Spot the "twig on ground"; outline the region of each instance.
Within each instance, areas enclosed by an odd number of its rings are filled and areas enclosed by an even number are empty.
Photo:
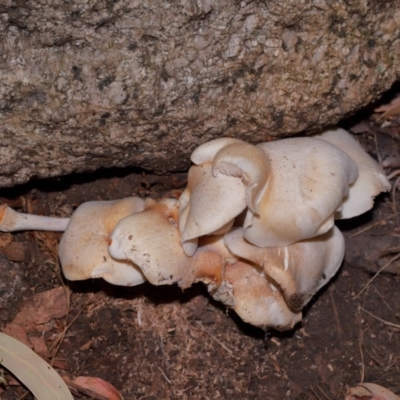
[[[359,348],[361,359],[361,373],[360,382],[363,383],[364,381],[365,371],[365,367],[363,351],[363,338],[365,331],[366,331],[370,328],[369,327],[362,331],[361,324],[360,322],[360,336],[358,341],[359,343]]]
[[[384,297],[379,291],[376,287],[377,286],[373,285],[372,286],[383,302],[388,308],[391,312],[395,312],[394,311],[387,302]]]
[[[340,337],[342,337],[344,332],[341,324],[339,316],[334,299],[332,285],[329,289],[329,294],[334,315],[336,323],[337,330]]]
[[[62,343],[66,333],[77,319],[82,313],[85,309],[87,305],[87,303],[85,303],[81,309],[68,325],[66,325],[61,333],[58,338],[53,343],[50,349],[50,351],[54,350],[53,357],[52,355],[51,365],[54,363],[56,355],[57,354]]]
[[[310,390],[316,398],[318,400],[322,400],[320,398],[313,389],[314,388],[310,387]]]
[[[163,340],[160,334],[159,336],[158,334],[159,338],[158,336],[159,341],[160,349],[163,355],[164,361],[167,368],[168,370],[170,367],[170,366],[167,355],[165,352],[164,347]]]
[[[172,384],[171,380],[167,377],[163,370],[159,367],[158,368],[167,382],[170,384]]]
[[[361,234],[366,232],[371,229],[382,224],[388,220],[396,216],[395,214],[392,214],[386,217],[360,230],[349,236],[349,238],[353,238]]]
[[[326,394],[322,388],[317,384],[316,386],[323,395],[327,400],[331,400]]]
[[[214,336],[205,329],[201,323],[202,322],[197,322],[197,325],[207,334],[222,347],[231,355],[233,355],[233,353],[230,349]]]
[[[377,364],[377,365],[382,366],[382,363],[381,363],[373,357],[372,356],[368,351],[365,345],[362,346],[368,357]]]
[[[388,261],[388,263],[384,264],[375,274],[367,283],[358,294],[353,297],[353,300],[360,296],[375,279],[381,272],[395,261],[400,258],[400,253],[397,254]]]
[[[398,329],[400,329],[400,325],[396,324],[393,323],[382,319],[376,316],[363,308],[364,307],[359,306],[360,309],[372,317],[378,320],[388,326],[394,327]]]

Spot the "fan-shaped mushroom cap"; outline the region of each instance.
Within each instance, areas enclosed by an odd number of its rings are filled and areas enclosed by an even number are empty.
[[[199,165],[212,162],[215,156],[220,150],[229,145],[236,143],[246,143],[238,139],[230,138],[218,138],[205,143],[197,147],[194,151],[191,156],[191,160],[194,164]]]
[[[169,206],[162,202],[157,203],[147,200],[144,212],[131,215],[120,221],[115,228],[110,240],[109,252],[114,258],[122,260],[127,259],[139,266],[149,282],[155,285],[160,285],[177,283],[183,288],[190,286],[194,282],[199,280],[217,285],[222,281],[222,269],[227,260],[226,254],[232,257],[227,249],[223,250],[223,239],[218,237],[200,242],[201,246],[192,257],[187,256],[182,249],[180,233],[178,227],[178,205],[170,202]]]
[[[212,294],[217,301],[221,301],[228,306],[232,306],[238,315],[246,322],[259,327],[264,328],[269,327],[280,330],[284,330],[291,329],[295,324],[301,320],[301,313],[293,313],[288,307],[280,292],[264,277],[257,273],[253,267],[240,261],[234,264],[225,266],[225,284],[223,283],[217,291]]]
[[[300,311],[316,292],[336,273],[342,262],[344,256],[345,246],[343,236],[338,228],[334,226],[331,230],[324,234],[314,238],[295,243],[286,247],[270,248],[261,248],[254,246],[244,239],[242,227],[235,229],[225,235],[225,242],[231,252],[237,256],[247,260],[263,268],[265,273],[280,289],[290,309],[294,311]]]
[[[241,178],[221,174],[215,177],[212,173],[212,165],[210,163],[198,166],[192,166],[189,171],[188,178],[188,186],[179,198],[179,226],[181,234],[182,245],[186,254],[192,256],[197,247],[197,238],[206,235],[216,232],[221,234],[221,228],[228,229],[234,218],[244,210],[246,206],[245,199],[245,187],[242,182]]]
[[[362,147],[355,138],[346,131],[339,128],[338,129],[326,131],[316,137],[327,141],[335,145],[346,153],[356,162],[359,172],[358,177],[350,187],[349,193],[343,202],[342,209],[334,216],[338,219],[342,219],[351,218],[360,215],[369,210],[373,207],[374,199],[379,193],[389,191],[391,187],[383,169]]]
[[[320,235],[328,231],[334,225],[334,214],[340,207],[349,190],[349,186],[357,176],[357,165],[346,153],[324,140],[312,138],[292,138],[257,145],[269,156],[271,171],[268,182],[268,187],[263,192],[256,205],[259,211],[258,215],[249,210],[245,222],[245,239],[259,247],[282,247],[306,239]]]
[[[267,156],[259,147],[242,142],[228,145],[219,151],[215,156],[213,162],[213,175],[216,176],[223,174],[230,176],[236,176],[241,178],[246,187],[246,203],[253,213],[259,213],[258,205],[260,197],[267,188],[268,181],[271,170],[269,161]]]
[[[111,201],[93,201],[84,203],[78,207],[72,216],[66,230],[61,239],[59,249],[59,257],[65,277],[70,280],[81,280],[91,278],[102,278],[113,284],[127,286],[133,286],[143,283],[145,279],[139,268],[130,262],[125,261],[121,262],[114,259],[108,254],[108,245],[109,237],[116,224],[123,218],[130,214],[140,212],[144,206],[144,201],[136,197],[130,197],[121,200]]]

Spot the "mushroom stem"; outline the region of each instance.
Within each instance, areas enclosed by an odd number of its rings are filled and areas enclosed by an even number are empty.
[[[10,232],[28,230],[63,231],[65,230],[69,222],[69,218],[50,217],[16,212],[16,211],[4,204],[0,206],[0,231],[5,232]]]

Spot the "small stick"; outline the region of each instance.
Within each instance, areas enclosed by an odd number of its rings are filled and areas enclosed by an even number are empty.
[[[222,347],[231,355],[234,353],[220,341],[214,336],[205,329],[200,322],[197,322],[198,326],[214,340]]]
[[[158,368],[167,382],[170,384],[172,384],[171,380],[167,377],[163,370],[159,367]]]
[[[357,236],[371,229],[376,226],[377,226],[390,219],[396,216],[397,215],[393,214],[391,215],[364,228],[349,236],[349,238],[352,238]]]
[[[365,331],[369,329],[369,328],[363,331],[360,325],[360,332],[359,345],[359,349],[361,357],[361,375],[360,382],[362,383],[364,382],[365,370],[364,357],[362,347],[363,349],[363,336]]]
[[[354,299],[360,296],[366,289],[375,279],[382,271],[396,260],[400,258],[400,253],[399,253],[393,257],[375,273],[375,274],[367,283],[357,295],[352,298]]]
[[[343,331],[340,320],[339,315],[337,310],[336,305],[334,300],[332,287],[330,287],[328,291],[329,291],[329,294],[333,310],[336,322],[337,330],[339,334],[340,337],[342,337],[343,333]]]
[[[379,291],[376,287],[377,286],[373,285],[372,286],[383,302],[393,314],[394,311],[393,310],[387,302],[384,297]]]
[[[364,307],[359,306],[360,309],[372,317],[378,320],[386,325],[400,329],[400,325],[392,323],[393,322],[386,321],[376,316],[363,308]]]
[[[317,384],[316,386],[319,390],[324,396],[327,400],[331,400],[330,399],[319,385]]]

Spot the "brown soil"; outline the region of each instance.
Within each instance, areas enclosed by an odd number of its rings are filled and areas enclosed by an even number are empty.
[[[101,280],[78,282],[64,282],[72,290],[68,322],[73,322],[66,334],[56,355],[56,365],[62,374],[100,377],[114,385],[126,400],[149,399],[343,399],[346,388],[363,380],[375,382],[400,394],[400,267],[395,261],[387,267],[369,284],[373,274],[398,253],[400,226],[394,215],[393,203],[390,195],[383,195],[378,200],[374,210],[352,221],[339,223],[347,238],[346,261],[337,275],[312,301],[304,311],[304,321],[292,331],[281,333],[273,331],[265,332],[244,323],[232,312],[210,299],[204,286],[198,284],[184,292],[176,287],[153,287],[148,284],[132,288],[114,287]],[[94,175],[77,175],[2,191],[3,200],[15,207],[41,214],[67,216],[81,203],[88,200],[113,199],[133,195],[158,197],[184,187],[186,175],[157,176],[140,171],[102,171]],[[56,254],[60,233],[26,232],[13,235],[13,246],[5,245],[0,256],[0,328],[12,321],[25,301],[34,295],[62,285]],[[391,143],[382,146],[380,155],[386,157],[398,145],[392,134],[383,134],[370,120],[365,122],[364,143],[374,151],[374,138]],[[43,333],[49,350],[66,323],[63,319],[54,321]],[[17,385],[3,387],[2,400],[32,398],[26,389]],[[391,247],[390,254],[383,254]]]

